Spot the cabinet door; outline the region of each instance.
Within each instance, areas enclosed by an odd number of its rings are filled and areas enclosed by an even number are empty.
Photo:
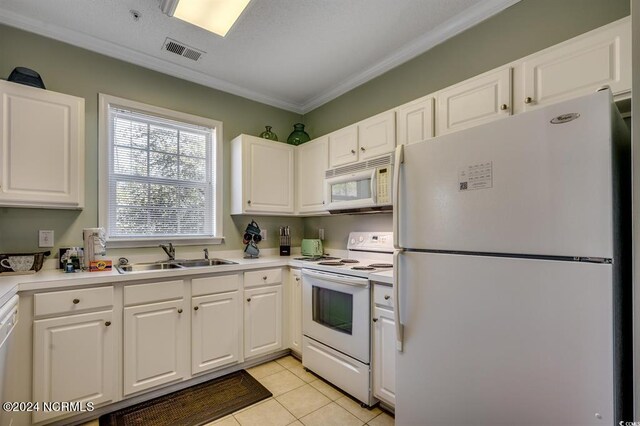
[[[282,285],[251,289],[244,292],[245,297],[244,310],[245,345],[245,349],[244,353],[246,358],[275,351],[282,347]]]
[[[188,319],[183,312],[183,299],[124,308],[124,394],[127,395],[167,383],[182,379],[186,374],[186,364]]]
[[[511,112],[511,79],[512,71],[511,67],[505,67],[465,81],[438,92],[437,133],[439,135],[485,123],[509,116]]]
[[[408,144],[421,141],[433,137],[435,128],[434,117],[434,97],[428,96],[398,107],[396,115],[397,125],[397,144]]]
[[[604,30],[596,30],[591,34],[571,40],[532,56],[522,61],[525,98],[516,102],[523,102],[526,111],[537,107],[591,93],[604,86],[609,86],[614,94],[629,94],[631,89],[631,28],[629,20],[610,25]]]
[[[84,198],[84,99],[4,81],[0,82],[0,206],[48,207],[53,208],[83,208]]]
[[[246,147],[247,152],[246,189],[247,194],[246,211],[251,212],[282,213],[294,213],[294,147],[285,143],[273,142],[266,142],[259,138],[248,136]]]
[[[329,145],[329,138],[325,136],[296,147],[297,153],[297,204],[297,209],[299,213],[318,212],[325,211],[324,188],[325,171],[328,167]]]
[[[364,160],[389,153],[393,151],[396,144],[395,111],[388,111],[362,121],[358,123],[359,160]]]
[[[373,392],[376,397],[395,407],[395,383],[396,379],[395,370],[395,361],[396,339],[395,324],[393,311],[375,306],[374,311],[373,355]]]
[[[242,340],[241,314],[242,308],[238,291],[197,297],[192,298],[192,373],[195,374],[215,369],[230,364],[238,362]]]
[[[334,168],[338,166],[352,163],[358,161],[358,132],[357,125],[352,125],[329,134],[329,144],[330,168]]]
[[[290,331],[291,341],[290,348],[300,354],[302,353],[302,291],[301,274],[299,270],[291,270],[290,278],[291,276],[290,311]]]
[[[114,380],[116,376],[114,349],[114,335],[117,325],[112,325],[112,311],[105,311],[34,321],[33,401],[66,401],[91,402],[96,405],[114,400]],[[65,412],[50,412],[38,411],[33,413],[33,423],[61,416]]]

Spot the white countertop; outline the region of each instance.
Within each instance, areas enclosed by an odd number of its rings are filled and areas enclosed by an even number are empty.
[[[59,269],[40,270],[36,274],[0,276],[0,306],[19,291],[27,291],[62,288],[111,283],[121,283],[153,279],[164,279],[174,277],[196,276],[206,274],[231,272],[273,267],[280,267],[287,266],[300,267],[302,262],[292,260],[300,254],[288,256],[267,255],[254,259],[246,259],[242,257],[232,257],[226,256],[225,260],[237,262],[237,264],[165,270],[144,271],[130,272],[123,274],[119,273],[114,267],[112,271],[100,272],[84,272],[66,273]]]
[[[379,282],[393,285],[393,270],[391,269],[389,270],[372,273],[369,276],[369,280],[373,282]]]

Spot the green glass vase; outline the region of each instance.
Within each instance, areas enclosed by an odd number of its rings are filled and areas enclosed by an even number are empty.
[[[294,131],[288,136],[287,141],[288,144],[299,145],[310,140],[310,136],[305,132],[304,128],[304,124],[300,123],[293,124]]]
[[[264,131],[258,136],[265,139],[273,140],[274,141],[278,141],[278,139],[277,135],[273,132],[271,130],[272,127],[270,126],[265,126],[265,131]]]

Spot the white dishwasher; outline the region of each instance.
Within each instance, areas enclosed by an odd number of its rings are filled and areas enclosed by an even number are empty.
[[[18,306],[19,296],[15,295],[0,307],[0,401],[6,401],[4,397],[6,386],[6,376],[5,372],[8,371],[8,348],[11,342],[12,338],[11,334],[18,320]],[[11,413],[0,409],[0,425],[11,425]]]

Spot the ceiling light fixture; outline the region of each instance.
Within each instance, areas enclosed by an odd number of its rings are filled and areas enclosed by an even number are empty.
[[[172,16],[224,37],[251,0],[160,0],[160,9],[169,16]]]

